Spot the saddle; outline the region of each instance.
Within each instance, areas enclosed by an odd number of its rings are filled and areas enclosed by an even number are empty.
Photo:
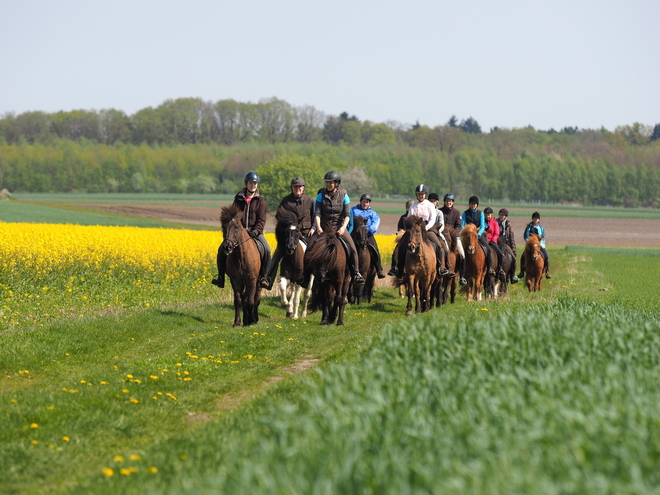
[[[347,241],[346,241],[342,235],[338,236],[340,243],[341,243],[345,249],[347,257],[348,258],[350,259],[352,252],[351,248]]]
[[[252,238],[255,242],[259,252],[261,260],[262,259],[263,259],[267,251],[261,240],[258,238]]]

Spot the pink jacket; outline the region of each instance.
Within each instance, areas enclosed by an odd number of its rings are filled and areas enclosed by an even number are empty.
[[[488,242],[492,242],[497,244],[499,239],[500,233],[499,225],[496,218],[492,217],[491,219],[486,222],[488,227],[487,232],[487,238]]]

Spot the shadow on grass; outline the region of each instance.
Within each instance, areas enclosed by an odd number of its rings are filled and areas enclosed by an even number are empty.
[[[160,311],[161,315],[166,316],[174,316],[186,318],[191,319],[200,323],[207,323],[207,321],[199,316],[195,316],[188,314],[176,311],[170,311],[172,310],[168,311]]]

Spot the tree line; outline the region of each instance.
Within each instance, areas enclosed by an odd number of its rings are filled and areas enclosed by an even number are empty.
[[[492,131],[488,134],[472,134],[450,127],[441,135],[421,126],[411,131],[417,144],[402,142],[361,145],[292,142],[271,144],[245,143],[235,145],[191,144],[170,146],[116,143],[109,145],[87,140],[54,140],[47,143],[0,143],[0,189],[6,188],[11,192],[110,192],[235,193],[242,185],[243,174],[254,169],[262,176],[260,188],[273,208],[288,191],[289,181],[296,176],[305,177],[310,195],[323,185],[323,175],[329,170],[338,170],[351,196],[367,192],[377,196],[412,197],[415,186],[422,181],[439,193],[454,192],[460,202],[475,194],[486,200],[534,201],[596,205],[660,207],[660,146],[657,142],[635,145],[610,139],[601,131],[579,131],[575,133],[540,133],[531,129]]]
[[[212,102],[197,98],[167,99],[156,108],[148,107],[129,115],[118,109],[61,111],[53,113],[33,111],[18,114],[8,113],[0,118],[0,141],[11,145],[23,142],[30,144],[44,144],[60,139],[77,141],[87,140],[106,145],[123,144],[168,146],[194,144],[236,145],[243,143],[275,144],[296,142],[378,146],[384,144],[404,143],[414,147],[438,147],[443,150],[454,151],[470,142],[467,137],[478,137],[484,134],[478,122],[471,116],[461,121],[453,114],[445,124],[433,127],[417,123],[410,127],[397,122],[375,123],[344,112],[338,116],[328,115],[312,106],[294,106],[278,98],[263,99],[256,103],[240,102],[230,99]],[[618,127],[612,132],[601,129],[602,134],[616,146],[633,145],[645,145],[660,140],[660,124],[652,126],[637,123]],[[535,131],[541,134],[577,135],[581,131],[569,126],[557,131],[553,129]],[[504,130],[496,127],[490,130],[490,134]]]

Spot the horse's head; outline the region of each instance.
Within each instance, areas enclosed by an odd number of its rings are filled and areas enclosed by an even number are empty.
[[[242,215],[239,209],[233,205],[228,207],[223,206],[221,209],[221,223],[223,231],[223,238],[222,249],[227,255],[232,253],[241,243],[242,239],[247,233],[242,222]]]
[[[526,247],[535,262],[540,256],[542,256],[540,239],[539,235],[535,234],[531,234],[528,239]]]
[[[368,234],[368,230],[366,226],[366,218],[357,215],[354,219],[354,224],[352,234],[353,239],[357,247],[363,249],[367,249]]]
[[[292,211],[279,208],[277,215],[277,223],[275,231],[277,241],[279,246],[283,246],[287,255],[293,255],[295,252],[299,243],[302,234],[298,226],[298,218],[296,213]]]
[[[404,222],[409,236],[409,240],[407,248],[410,253],[416,253],[424,242],[428,240],[426,229],[425,230],[426,223],[422,218],[414,216],[407,216]]]
[[[468,224],[460,231],[460,236],[461,242],[464,248],[470,255],[474,255],[476,251],[478,242],[477,227],[473,224]]]

